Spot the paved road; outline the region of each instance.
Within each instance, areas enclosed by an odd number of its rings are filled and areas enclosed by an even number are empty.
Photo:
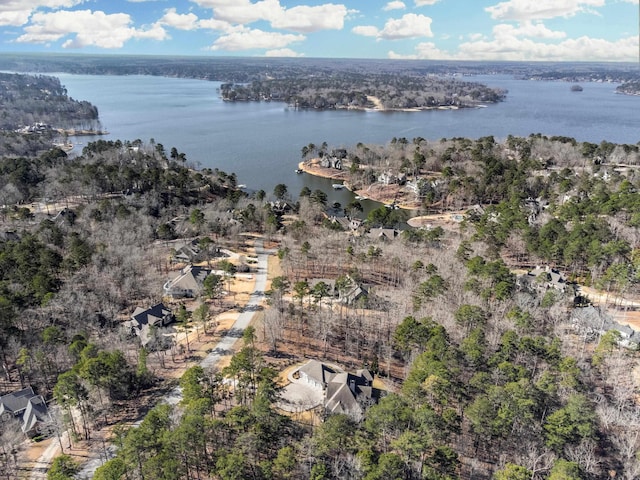
[[[60,441],[64,445],[68,445],[69,442],[68,437],[68,432],[64,431],[59,442],[57,438],[52,437],[50,443],[35,463],[30,476],[30,480],[41,480],[47,478],[47,473],[54,457],[58,456],[60,449]]]
[[[255,249],[257,256],[257,265],[254,289],[247,304],[230,329],[211,352],[199,363],[205,370],[215,367],[222,358],[230,353],[235,342],[242,337],[243,331],[250,323],[254,314],[264,299],[267,279],[268,257],[271,252],[264,249],[262,240],[256,240]],[[83,469],[76,475],[76,479],[83,480],[88,480],[92,478],[97,468],[101,467],[103,460],[96,451],[93,458],[84,464]],[[181,389],[177,387],[165,395],[160,401],[174,406],[181,401]],[[115,454],[115,449],[109,448],[110,458]],[[38,461],[39,466],[42,461],[42,456]]]

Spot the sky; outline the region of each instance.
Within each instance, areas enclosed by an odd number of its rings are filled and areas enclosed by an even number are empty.
[[[297,57],[459,60],[563,61],[639,61],[639,0],[343,0],[299,0],[0,0],[0,52],[40,52],[220,56]]]

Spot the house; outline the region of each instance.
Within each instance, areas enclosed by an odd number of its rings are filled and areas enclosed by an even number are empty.
[[[320,163],[321,167],[326,168],[332,168],[338,170],[342,170],[342,159],[339,158],[334,156],[330,157],[326,155],[322,157]]]
[[[363,222],[361,219],[357,218],[351,218],[349,224],[349,229],[355,232],[356,231],[360,228]]]
[[[301,379],[313,386],[320,388],[325,389],[332,376],[336,374],[336,370],[334,368],[330,367],[323,363],[316,360],[311,360],[298,370]]]
[[[202,290],[204,281],[207,276],[211,274],[211,270],[201,267],[192,265],[188,265],[178,272],[173,272],[173,275],[165,283],[163,287],[165,295],[175,299],[178,298],[193,298],[198,296]]]
[[[385,171],[378,176],[377,181],[382,184],[387,185],[395,183],[397,183],[397,177],[394,175],[389,171]]]
[[[19,391],[13,392],[0,397],[0,421],[7,421],[12,418],[19,418],[22,422],[21,429],[27,436],[32,437],[39,435],[49,435],[53,429],[53,420],[48,411],[46,403],[43,397],[34,393],[33,388],[29,386]]]
[[[567,285],[566,280],[560,272],[547,266],[543,268],[543,267],[536,266],[536,268],[528,272],[527,276],[535,279],[535,283],[546,290],[547,289],[552,288],[562,292],[566,291]]]
[[[384,228],[381,227],[377,228],[371,228],[367,235],[370,238],[375,240],[388,241],[395,239],[399,234],[399,230],[391,228]]]
[[[196,262],[200,261],[201,254],[201,250],[198,239],[194,239],[194,240],[178,248],[172,256],[171,261],[175,263],[187,263]]]
[[[366,299],[369,294],[368,290],[364,285],[357,282],[350,277],[346,277],[349,279],[347,288],[339,291],[339,301],[348,305],[352,305],[362,299]]]
[[[336,373],[330,380],[326,388],[325,411],[330,414],[345,414],[357,421],[362,419],[367,408],[377,402],[380,394],[379,390],[373,387],[373,376],[367,369],[361,369],[354,374],[346,372]]]
[[[152,342],[151,327],[162,328],[167,326],[175,321],[175,317],[170,309],[168,309],[162,302],[146,309],[140,307],[136,308],[132,315],[130,320],[123,324],[130,334],[134,334],[139,337],[142,345],[146,347]]]
[[[273,212],[277,214],[284,214],[289,213],[293,211],[293,207],[287,202],[282,200],[278,200],[274,201],[268,202]]]
[[[342,229],[352,233],[355,233],[361,226],[363,222],[360,218],[352,218],[344,216],[339,216],[335,215],[330,217],[330,221],[333,223],[337,223]]]
[[[332,224],[336,224],[339,225],[342,230],[346,230],[350,229],[350,219],[347,217],[343,216],[339,216],[333,215],[329,219]]]
[[[356,421],[360,421],[363,417],[366,409],[377,401],[380,396],[380,390],[373,387],[373,375],[366,369],[358,370],[355,374],[341,371],[336,367],[329,366],[317,360],[311,360],[298,370],[300,379],[318,388],[322,388],[325,395],[324,406],[326,414],[347,414]]]

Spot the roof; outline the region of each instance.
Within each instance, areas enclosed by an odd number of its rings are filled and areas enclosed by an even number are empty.
[[[51,420],[46,404],[43,397],[39,395],[29,398],[23,417],[22,432],[28,432],[36,426],[37,422],[50,422]]]
[[[138,306],[132,315],[132,319],[137,323],[138,328],[141,328],[146,325],[153,325],[155,326],[162,325],[165,319],[173,313],[162,303],[159,303],[147,309],[139,307]]]
[[[0,416],[7,413],[16,416],[21,415],[23,420],[22,427],[22,431],[26,433],[33,429],[38,422],[50,422],[51,420],[44,398],[39,395],[35,395],[33,388],[30,386],[21,390],[4,395],[0,399]]]
[[[359,298],[368,296],[368,290],[363,286],[359,284],[351,284],[348,290],[344,292],[340,292],[340,299],[348,304],[352,303],[358,300]]]
[[[197,243],[191,242],[182,246],[175,250],[174,258],[179,259],[194,260],[200,253],[200,249]]]
[[[368,236],[373,239],[389,240],[393,240],[398,234],[398,230],[390,228],[383,228],[373,228],[369,231]]]
[[[21,390],[7,394],[1,397],[0,398],[0,416],[7,412],[15,415],[26,409],[30,398],[35,396],[34,389],[30,386]]]
[[[165,283],[164,288],[166,292],[170,292],[174,290],[191,291],[198,291],[201,287],[205,279],[211,272],[211,270],[201,267],[192,265],[188,265],[181,270],[176,276]]]
[[[344,372],[338,373],[332,377],[327,386],[325,408],[332,413],[342,413],[354,416],[359,419],[364,411],[364,405],[372,401],[374,394],[374,388],[372,387],[373,377],[367,369],[361,369],[355,374]]]
[[[304,374],[308,377],[325,386],[337,371],[323,363],[316,360],[311,360],[299,369],[299,372]]]

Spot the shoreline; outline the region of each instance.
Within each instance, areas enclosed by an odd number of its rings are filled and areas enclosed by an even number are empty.
[[[58,128],[53,130],[62,135],[71,136],[95,136],[108,135],[110,132],[103,130],[79,129],[68,129]]]
[[[299,162],[297,167],[304,172],[313,176],[335,180],[339,180],[343,182],[345,188],[355,195],[361,196],[364,199],[379,203],[383,205],[393,205],[398,208],[416,212],[420,209],[420,205],[399,201],[397,201],[400,187],[395,184],[391,185],[373,184],[369,186],[367,190],[356,190],[348,182],[349,173],[345,171],[322,167],[319,165],[320,159],[316,158]],[[372,187],[375,187],[372,193]]]

